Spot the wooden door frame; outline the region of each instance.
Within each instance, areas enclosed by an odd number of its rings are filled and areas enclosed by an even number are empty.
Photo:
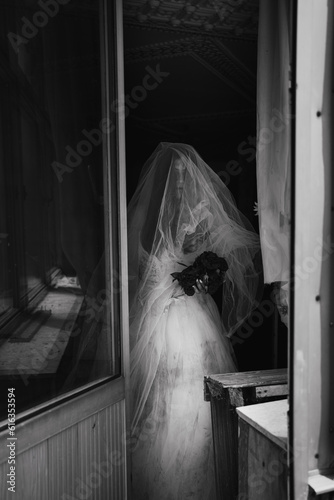
[[[294,198],[293,225],[292,280],[291,294],[292,312],[290,338],[290,470],[290,499],[307,498],[315,477],[319,484],[327,482],[328,476],[334,473],[330,468],[333,464],[333,436],[331,428],[334,411],[330,388],[333,378],[331,353],[333,357],[333,307],[331,303],[331,294],[334,280],[333,271],[334,264],[332,255],[333,221],[332,207],[333,203],[333,148],[330,136],[333,132],[333,99],[332,95],[333,81],[333,3],[326,0],[299,0],[297,4],[296,29],[295,130],[293,155],[295,164],[293,188]],[[321,495],[320,490],[312,490]]]

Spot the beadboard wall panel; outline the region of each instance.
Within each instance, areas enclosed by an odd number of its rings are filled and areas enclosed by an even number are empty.
[[[30,449],[20,453],[18,441],[16,461],[16,498],[23,500],[77,500],[83,498],[94,498],[94,500],[105,500],[109,498],[116,500],[125,500],[126,494],[125,416],[125,404],[123,400],[103,409],[55,435],[51,436]],[[9,471],[9,464],[5,461],[1,466],[1,500],[8,500],[13,498],[13,493],[8,490],[6,475]]]
[[[15,477],[16,475],[15,494],[7,488],[11,486],[7,482],[9,467],[8,463],[1,464],[1,500],[11,500],[14,498],[22,500],[47,500],[48,498],[49,480],[47,462],[47,441],[33,448],[22,453],[19,453],[19,444],[16,449]]]
[[[80,458],[77,453],[78,447],[78,438],[76,426],[74,426],[54,436],[47,441],[48,445],[48,459],[49,479],[48,483],[49,489],[49,500],[60,499],[68,493],[72,493],[75,492],[75,480],[78,475],[78,469]]]

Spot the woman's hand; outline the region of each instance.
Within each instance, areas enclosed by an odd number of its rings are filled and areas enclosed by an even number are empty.
[[[205,295],[208,291],[208,287],[201,279],[197,279],[196,281],[196,285],[193,285],[193,290],[194,288],[195,293],[205,293]]]

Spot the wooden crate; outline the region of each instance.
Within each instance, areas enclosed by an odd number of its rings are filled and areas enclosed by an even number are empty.
[[[237,407],[285,398],[288,392],[287,379],[287,369],[242,372],[212,375],[205,377],[205,400],[210,401],[213,433],[217,499],[224,499],[233,500],[238,498],[238,417],[236,411]]]
[[[288,474],[287,441],[288,426],[287,422],[288,404],[286,399],[243,407],[236,410],[239,417],[239,452],[238,475],[238,500],[287,500],[288,496],[287,489]]]

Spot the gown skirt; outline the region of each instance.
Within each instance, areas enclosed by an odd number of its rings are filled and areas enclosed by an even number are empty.
[[[196,294],[192,296],[183,295],[171,298],[155,305],[150,311],[135,318],[130,329],[147,333],[139,336],[131,352],[132,362],[131,378],[134,406],[139,412],[133,411],[133,417],[131,444],[132,464],[132,492],[134,500],[217,500],[215,494],[215,486],[210,404],[204,401],[204,375],[235,372],[236,368],[230,341],[223,333],[218,308],[210,295]]]

